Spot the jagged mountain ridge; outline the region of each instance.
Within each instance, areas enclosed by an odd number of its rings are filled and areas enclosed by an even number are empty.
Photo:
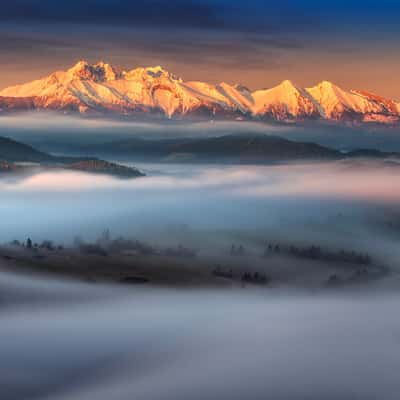
[[[287,79],[274,88],[252,91],[243,86],[224,83],[216,85],[194,81],[186,82],[160,67],[138,68],[131,70],[124,70],[103,62],[91,64],[85,61],[81,61],[66,71],[58,71],[44,78],[28,83],[7,88],[0,91],[0,108],[2,112],[21,110],[52,110],[85,114],[109,114],[140,116],[147,115],[173,118],[200,117],[212,119],[269,119],[281,121],[294,121],[310,119],[321,119],[351,122],[371,122],[391,124],[400,122],[400,103],[363,91],[346,91],[328,81],[324,81],[311,88],[300,88]]]

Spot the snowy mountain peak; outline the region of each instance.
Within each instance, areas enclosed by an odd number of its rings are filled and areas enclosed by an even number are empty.
[[[308,117],[312,117],[319,115],[317,106],[306,91],[295,86],[291,80],[285,80],[278,85],[278,86],[268,89],[257,91],[252,94],[255,100],[255,106],[252,112],[257,115],[269,115],[278,120],[292,120],[298,118],[302,119]]]
[[[160,66],[155,66],[153,67],[140,67],[124,73],[124,78],[130,80],[141,79],[148,80],[148,79],[152,80],[156,79],[160,80],[183,81]]]
[[[149,67],[145,68],[146,72],[150,75],[157,77],[165,75],[169,75],[169,72],[167,71],[162,67],[158,65],[158,66],[153,67]]]
[[[294,83],[290,80],[284,80],[277,86],[286,89],[291,89],[289,90],[296,89],[297,89]]]
[[[277,86],[252,92],[242,85],[233,85],[223,82],[217,85],[196,81],[187,82],[165,70],[162,66],[142,67],[129,70],[123,70],[103,61],[92,64],[85,60],[81,60],[67,70],[55,72],[48,76],[32,82],[7,88],[0,92],[0,102],[3,110],[22,110],[31,109],[100,114],[107,113],[122,115],[144,116],[148,115],[165,116],[169,118],[184,118],[192,116],[210,119],[220,118],[225,119],[270,119],[282,121],[296,121],[308,119],[322,119],[360,123],[368,122],[392,124],[400,121],[400,104],[365,91],[357,90],[347,91],[326,80],[313,87],[305,89],[298,86],[290,80],[284,80]]]
[[[81,60],[75,64],[72,68],[68,69],[67,73],[72,79],[76,79],[89,80],[96,82],[106,82],[121,79],[122,75],[123,75],[122,70],[113,66],[102,61],[94,64],[91,64],[84,60]]]
[[[323,89],[330,89],[334,87],[335,85],[330,81],[324,80],[320,82],[315,86],[321,87],[319,88]]]

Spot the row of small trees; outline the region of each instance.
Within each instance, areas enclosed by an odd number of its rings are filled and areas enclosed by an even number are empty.
[[[302,247],[294,246],[285,246],[281,244],[271,243],[266,243],[263,256],[267,257],[273,254],[283,254],[292,256],[298,258],[312,259],[313,260],[344,262],[349,263],[365,265],[370,265],[372,261],[369,254],[357,253],[359,252],[341,250],[336,252],[324,250],[319,246],[314,245]],[[232,244],[230,250],[230,255],[235,256],[242,256],[246,254],[246,251],[243,245],[238,245]]]
[[[50,240],[45,240],[39,243],[35,242],[34,243],[30,237],[26,241],[22,242],[18,240],[13,240],[11,243],[12,246],[17,247],[22,247],[30,250],[39,249],[45,249],[51,251],[58,250],[62,250],[64,246],[58,245],[57,246]]]
[[[304,247],[293,246],[286,247],[276,244],[267,244],[264,252],[264,256],[267,256],[272,253],[284,253],[299,258],[303,258],[315,260],[330,261],[342,262],[366,265],[370,265],[372,261],[369,254],[358,253],[354,251],[349,251],[341,250],[335,252],[324,250],[319,246],[312,245]]]

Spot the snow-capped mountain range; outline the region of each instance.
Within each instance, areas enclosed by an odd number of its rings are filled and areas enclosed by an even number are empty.
[[[182,119],[187,118],[262,120],[274,120],[290,122],[311,119],[333,120],[355,123],[369,122],[391,124],[400,123],[400,103],[363,91],[346,91],[328,81],[324,81],[311,88],[300,88],[287,79],[275,87],[252,92],[244,86],[224,83],[216,85],[195,81],[186,82],[160,67],[139,68],[131,70],[124,70],[103,62],[92,64],[85,61],[81,61],[66,71],[53,72],[50,76],[28,83],[7,88],[0,91],[0,111],[49,110],[95,115],[113,114],[141,117],[146,116]]]

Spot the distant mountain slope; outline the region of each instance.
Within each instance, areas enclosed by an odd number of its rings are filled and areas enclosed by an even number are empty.
[[[0,137],[0,171],[11,172],[18,169],[15,163],[30,162],[39,164],[46,168],[60,168],[107,174],[124,177],[142,176],[143,174],[135,168],[104,161],[100,158],[113,159],[122,159],[153,162],[200,163],[262,164],[280,162],[302,161],[335,160],[351,158],[371,158],[375,159],[390,158],[400,158],[400,153],[386,153],[378,150],[358,149],[345,153],[310,142],[300,142],[288,140],[280,137],[263,135],[228,135],[210,138],[149,140],[134,138],[81,147],[80,152],[86,156],[55,156],[39,151],[28,145],[6,138]]]
[[[54,156],[37,150],[30,146],[24,144],[4,137],[0,137],[0,173],[9,173],[21,171],[28,171],[33,170],[28,165],[24,166],[14,163],[32,163],[39,164],[43,167],[48,168],[59,168],[92,173],[105,174],[126,178],[130,178],[144,176],[140,171],[133,167],[128,167],[98,159],[92,158]]]
[[[192,154],[201,159],[213,158],[232,159],[242,162],[253,162],[276,161],[294,160],[303,159],[325,159],[338,158],[338,152],[313,143],[304,143],[291,141],[277,137],[267,136],[254,136],[250,137],[242,135],[236,136],[224,136],[220,137],[189,141],[185,143],[176,143],[168,146],[169,155],[182,153]]]
[[[400,103],[361,90],[346,91],[328,81],[324,81],[313,87],[306,89],[298,87],[290,81],[284,81],[276,87],[252,92],[243,86],[224,83],[216,85],[196,81],[186,82],[160,67],[138,68],[131,70],[123,70],[103,62],[91,64],[85,61],[81,61],[68,70],[55,72],[47,77],[28,83],[11,87],[0,91],[0,112],[35,110],[52,110],[93,115],[116,115],[148,117],[226,119],[297,121],[309,119],[320,119],[358,123],[367,123],[394,124],[400,122]]]
[[[105,174],[117,176],[123,178],[129,178],[145,176],[139,170],[133,167],[129,167],[106,161],[102,160],[92,159],[87,160],[82,160],[65,166],[66,169],[71,170],[94,173],[99,174]]]
[[[340,151],[309,142],[300,142],[288,140],[280,137],[263,135],[226,135],[212,138],[151,140],[133,138],[88,146],[81,149],[83,153],[101,157],[158,162],[225,163],[261,164],[275,162],[284,162],[308,160],[336,160],[354,158],[366,158],[379,159],[392,157],[400,158],[400,153],[388,153],[377,150],[359,149],[344,153]]]
[[[13,140],[8,138],[0,137],[0,160],[10,162],[36,162],[34,163],[48,162],[54,160],[52,156],[37,150],[30,146]]]
[[[228,135],[220,137],[193,139],[145,140],[136,138],[90,146],[83,148],[83,153],[104,157],[111,157],[142,160],[177,162],[217,162],[240,163],[259,163],[308,159],[338,159],[343,155],[338,151],[311,143],[296,142],[277,137],[260,135]]]

